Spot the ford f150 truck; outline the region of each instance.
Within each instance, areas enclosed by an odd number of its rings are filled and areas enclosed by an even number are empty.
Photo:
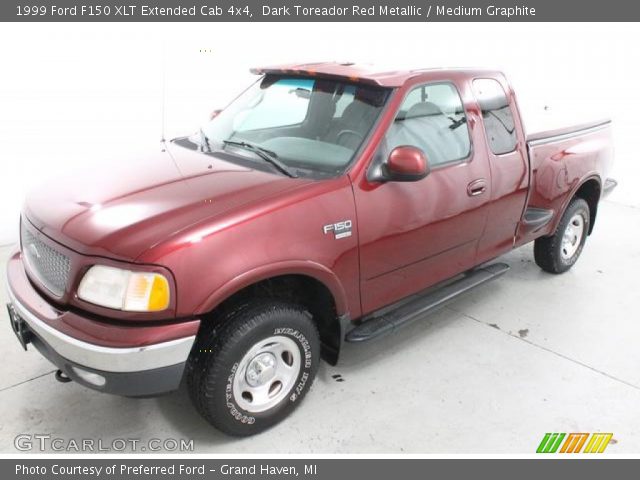
[[[343,345],[375,339],[427,314],[463,292],[503,274],[509,266],[489,261],[533,240],[535,261],[545,272],[564,273],[576,262],[594,225],[600,199],[617,184],[608,176],[613,153],[608,120],[526,136],[513,90],[501,72],[476,70],[442,70],[378,71],[354,64],[320,63],[254,69],[257,81],[192,135],[165,142],[148,156],[86,179],[54,183],[27,196],[21,217],[20,248],[8,261],[9,321],[25,349],[29,343],[58,367],[57,379],[77,382],[92,389],[127,396],[148,396],[176,390],[184,379],[194,405],[206,420],[229,435],[248,435],[261,431],[288,416],[310,389],[321,358],[335,364]]]

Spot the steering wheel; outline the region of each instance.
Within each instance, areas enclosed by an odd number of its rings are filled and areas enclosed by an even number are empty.
[[[359,140],[364,140],[364,135],[360,133],[353,130],[348,129],[344,129],[339,132],[336,137],[336,143],[340,145],[340,140],[343,135],[350,135],[358,137]]]

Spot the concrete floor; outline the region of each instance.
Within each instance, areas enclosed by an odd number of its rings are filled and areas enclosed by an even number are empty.
[[[265,434],[242,440],[225,437],[202,421],[192,408],[184,390],[156,399],[135,400],[99,394],[72,383],[64,385],[55,381],[52,366],[32,350],[24,354],[11,332],[4,310],[0,316],[0,418],[0,452],[15,452],[13,444],[15,435],[47,433],[64,439],[101,438],[104,444],[116,438],[191,438],[197,452],[234,453],[355,453],[360,452],[413,453],[533,453],[545,432],[614,432],[614,437],[606,453],[640,453],[640,326],[637,303],[639,290],[634,277],[640,268],[640,209],[607,202],[601,206],[596,228],[575,268],[561,276],[544,274],[533,262],[531,245],[502,257],[512,270],[494,283],[483,286],[433,315],[390,337],[351,350],[337,368],[323,364],[311,392],[293,416]],[[0,249],[2,271],[9,248]],[[332,378],[338,373],[343,381]],[[5,301],[3,284],[1,301]]]

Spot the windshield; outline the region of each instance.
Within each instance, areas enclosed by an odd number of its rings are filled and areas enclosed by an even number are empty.
[[[267,75],[248,89],[219,114],[201,128],[190,140],[200,145],[204,151],[222,150],[233,155],[271,161],[272,167],[274,158],[284,167],[297,174],[332,176],[341,173],[349,163],[363,142],[379,116],[389,94],[387,89],[335,80]],[[265,151],[272,158],[265,158]]]

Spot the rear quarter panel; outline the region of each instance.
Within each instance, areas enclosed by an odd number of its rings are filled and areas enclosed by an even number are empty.
[[[531,182],[527,206],[548,209],[554,212],[553,220],[543,229],[535,232],[526,232],[520,227],[516,240],[516,246],[521,245],[538,237],[550,234],[555,231],[565,209],[579,187],[590,179],[596,179],[602,187],[608,175],[613,158],[612,138],[610,124],[606,124],[579,132],[574,135],[563,135],[555,137],[539,138],[528,143],[531,171]]]

